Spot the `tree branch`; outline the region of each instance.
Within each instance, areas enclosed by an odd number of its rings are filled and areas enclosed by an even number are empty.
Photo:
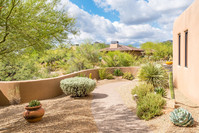
[[[8,30],[8,22],[9,18],[11,15],[11,14],[16,6],[19,2],[20,1],[16,2],[15,0],[12,0],[12,7],[9,13],[8,14],[7,18],[6,16],[5,29],[5,34],[3,38],[0,42],[1,43],[5,42],[8,35],[9,35]]]

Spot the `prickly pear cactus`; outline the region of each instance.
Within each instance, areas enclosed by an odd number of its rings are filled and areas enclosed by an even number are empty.
[[[172,112],[170,114],[170,119],[174,125],[179,126],[187,127],[188,126],[192,126],[194,122],[194,121],[191,114],[186,110],[182,108],[177,108],[179,109],[176,109]]]

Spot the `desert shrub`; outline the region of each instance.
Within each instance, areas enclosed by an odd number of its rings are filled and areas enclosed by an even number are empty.
[[[141,44],[141,48],[145,50],[145,52],[146,56],[150,56],[152,60],[156,61],[161,60],[168,60],[171,56],[172,58],[173,52],[172,48],[173,48],[172,42],[168,41],[165,42],[147,42],[143,44]]]
[[[143,83],[137,86],[133,89],[132,88],[132,93],[131,91],[132,95],[133,95],[137,94],[138,98],[139,101],[141,99],[149,93],[153,92],[154,90],[154,88],[151,84]]]
[[[130,66],[134,65],[134,63],[136,60],[137,56],[134,56],[128,53],[117,51],[113,51],[115,52],[109,52],[103,55],[103,58],[102,56],[104,64],[102,64],[106,67],[115,67],[126,66]]]
[[[161,96],[153,93],[148,93],[148,94],[138,101],[137,106],[137,108],[136,113],[139,118],[143,119],[148,120],[156,116],[158,116],[162,114],[162,109],[166,102]]]
[[[163,97],[166,97],[167,93],[165,89],[166,88],[161,87],[157,87],[153,90],[157,93],[155,94],[159,94]]]
[[[114,79],[112,74],[108,72],[106,68],[101,68],[103,69],[99,69],[99,76],[101,80],[106,79]]]
[[[30,100],[28,107],[32,107],[39,106],[41,103],[37,100],[32,100],[31,102]]]
[[[165,69],[162,65],[154,63],[149,63],[142,65],[138,73],[138,78],[142,81],[146,81],[146,82],[151,84],[155,87],[168,87],[168,75]]]
[[[67,95],[71,95],[73,97],[83,97],[87,95],[91,92],[93,91],[96,86],[96,82],[94,80],[84,77],[73,77],[75,78],[70,78],[62,80],[61,79],[60,86],[63,92]]]
[[[130,72],[125,72],[122,77],[123,79],[132,80],[134,79],[133,73],[132,75]]]
[[[119,69],[114,69],[114,72],[113,72],[115,76],[122,76],[123,74],[123,72]]]
[[[107,73],[106,79],[114,79],[113,75],[109,73],[108,75]]]

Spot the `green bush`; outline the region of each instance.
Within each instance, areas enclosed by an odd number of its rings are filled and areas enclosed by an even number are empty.
[[[146,81],[146,82],[151,84],[155,87],[168,87],[168,75],[165,69],[162,65],[153,63],[148,63],[144,65],[140,68],[140,69],[138,73],[138,78],[142,81]]]
[[[123,72],[119,69],[114,69],[114,75],[117,76],[122,76],[123,74]]]
[[[141,99],[149,93],[154,92],[154,88],[151,84],[143,83],[137,86],[133,89],[132,88],[132,93],[131,91],[132,95],[133,95],[137,94],[138,98],[139,101]]]
[[[30,100],[28,107],[32,107],[39,106],[41,103],[37,100],[32,100],[31,102]]]
[[[91,92],[93,91],[96,86],[96,82],[94,80],[84,77],[73,77],[75,78],[70,78],[62,80],[61,79],[60,86],[63,92],[67,95],[71,95],[73,97],[83,97],[87,95]]]
[[[142,99],[138,101],[137,105],[137,109],[136,112],[137,116],[142,119],[148,120],[156,116],[158,116],[162,114],[162,109],[163,107],[166,103],[166,101],[159,95],[152,93],[148,93],[147,95],[142,98]]]
[[[157,87],[153,90],[157,93],[155,94],[159,94],[163,97],[166,97],[167,93],[165,89],[166,88],[161,87]]]
[[[114,78],[112,74],[108,72],[106,68],[101,68],[103,69],[99,69],[99,76],[101,80],[106,79],[114,79]]]
[[[125,72],[122,77],[123,79],[132,80],[134,79],[134,76],[129,72]]]
[[[102,56],[103,60],[104,63],[102,64],[106,67],[117,67],[126,66],[130,66],[134,65],[134,64],[136,60],[137,56],[135,56],[131,54],[125,52],[115,51],[114,52],[110,52],[106,53]]]

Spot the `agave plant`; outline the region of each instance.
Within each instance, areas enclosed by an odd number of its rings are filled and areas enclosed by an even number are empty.
[[[174,125],[179,126],[187,127],[188,126],[192,126],[194,122],[194,121],[191,114],[186,110],[182,108],[177,108],[179,109],[176,109],[172,112],[170,114],[170,119]]]

